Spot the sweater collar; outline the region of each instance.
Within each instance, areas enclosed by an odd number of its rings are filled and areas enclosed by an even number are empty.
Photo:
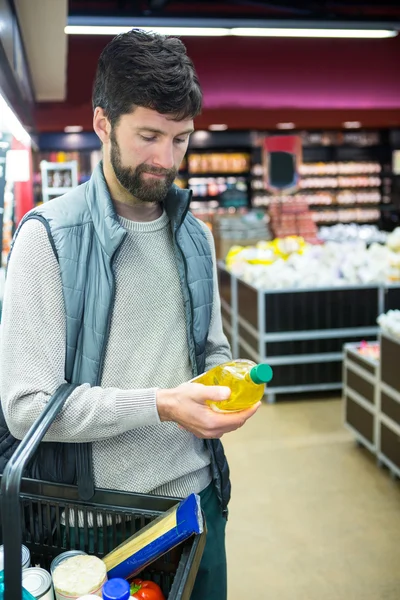
[[[122,242],[126,234],[126,231],[119,221],[104,177],[102,160],[95,168],[87,186],[86,195],[86,199],[96,231],[101,243],[110,257]],[[189,208],[192,193],[188,190],[183,190],[174,184],[168,192],[164,202],[165,210],[170,220],[174,232],[180,227],[184,220]]]

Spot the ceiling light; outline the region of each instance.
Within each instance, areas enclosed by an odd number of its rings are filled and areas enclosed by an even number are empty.
[[[153,27],[136,25],[136,26],[142,30],[152,32],[156,32],[163,35],[182,36],[208,36],[217,37],[229,35],[231,31],[227,28],[199,27],[171,27],[155,26]],[[130,31],[135,25],[129,26],[103,26],[69,25],[65,27],[65,34],[92,35],[116,35]]]
[[[343,123],[343,127],[349,129],[355,129],[360,128],[362,124],[358,121],[347,121]]]
[[[216,37],[232,35],[234,36],[263,37],[339,38],[361,38],[383,39],[397,36],[398,31],[387,29],[369,29],[364,27],[349,29],[345,25],[341,28],[322,28],[313,25],[309,27],[305,24],[301,27],[261,27],[255,25],[251,27],[234,27],[231,21],[225,19],[219,20],[219,26],[213,27],[208,25],[204,19],[201,23],[205,26],[178,25],[162,26],[156,24],[152,25],[141,25],[139,18],[136,23],[104,25],[70,24],[65,27],[65,33],[71,35],[107,35],[112,36],[130,31],[134,27],[147,31],[157,32],[164,35],[187,36],[211,36]],[[71,17],[68,23],[76,23],[77,19]]]
[[[211,124],[208,129],[212,131],[224,131],[228,129],[228,125],[226,124]]]
[[[197,130],[199,131],[195,131],[192,135],[192,139],[196,139],[197,141],[201,141],[205,140],[209,138],[210,134],[208,131],[202,130]]]
[[[279,129],[284,130],[294,129],[295,128],[295,124],[292,122],[283,122],[281,123],[277,123],[276,127]]]
[[[30,146],[32,142],[31,138],[29,134],[25,129],[2,95],[0,95],[0,130],[4,133],[9,133],[15,138],[19,141],[26,146]]]
[[[373,29],[339,29],[329,28],[325,29],[321,28],[258,28],[233,28],[230,33],[235,36],[264,37],[289,37],[312,38],[371,38],[378,39],[394,37],[397,35],[397,31]]]
[[[67,126],[64,128],[64,132],[67,133],[79,133],[83,131],[83,127],[78,125],[74,125],[76,126]]]

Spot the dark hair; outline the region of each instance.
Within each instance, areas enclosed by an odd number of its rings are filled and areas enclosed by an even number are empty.
[[[104,49],[99,58],[93,90],[93,110],[97,107],[103,108],[112,125],[116,124],[121,115],[130,113],[134,108],[139,106],[155,110],[160,113],[172,115],[175,120],[182,120],[196,117],[201,112],[202,94],[199,82],[191,59],[187,56],[184,44],[177,38],[163,36],[152,32],[148,33],[136,28],[126,33],[116,36]]]

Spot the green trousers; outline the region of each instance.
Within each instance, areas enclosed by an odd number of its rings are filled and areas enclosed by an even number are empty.
[[[226,520],[223,516],[216,494],[214,485],[210,484],[204,491],[200,493],[201,501],[201,505],[207,521],[207,536],[205,548],[191,597],[191,600],[227,600],[227,571],[225,545],[225,534]]]
[[[205,547],[191,596],[191,600],[227,600],[227,574],[225,544],[225,534],[226,520],[223,516],[216,494],[214,485],[212,483],[200,493],[201,506],[206,518],[207,526],[207,535]],[[67,540],[66,529],[62,527],[63,542],[66,547],[76,547],[75,540],[75,529],[71,527]],[[84,548],[85,544],[83,529],[79,529],[79,547]],[[107,528],[108,547],[113,547],[112,534],[112,528]],[[89,528],[89,552],[93,552],[93,530]],[[103,541],[102,528],[98,529],[98,540],[99,548],[103,549]],[[121,532],[117,530],[117,544],[122,542]]]

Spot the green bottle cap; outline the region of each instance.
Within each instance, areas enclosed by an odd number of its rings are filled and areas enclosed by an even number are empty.
[[[250,376],[252,380],[255,384],[263,384],[267,383],[272,379],[273,375],[273,371],[271,367],[267,364],[258,364],[252,368],[250,372]]]

